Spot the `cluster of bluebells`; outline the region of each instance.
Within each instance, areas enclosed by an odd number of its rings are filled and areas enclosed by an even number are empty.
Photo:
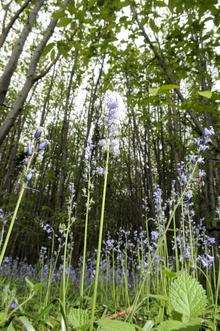
[[[108,128],[108,134],[110,149],[112,153],[116,156],[119,155],[120,151],[120,146],[119,142],[118,133],[120,123],[124,116],[125,111],[120,102],[121,98],[117,93],[109,91],[106,91],[104,99],[105,99],[106,111],[106,119],[105,117],[106,124]]]
[[[42,133],[43,133],[42,129],[38,128],[35,132],[33,136],[34,138],[34,142],[28,142],[25,148],[25,154],[27,158],[33,155],[34,151],[39,152],[41,152],[45,150],[49,144],[48,140],[41,140]]]
[[[46,234],[48,239],[51,240],[52,238],[56,239],[59,245],[59,247],[62,247],[64,244],[65,238],[64,234],[64,230],[62,229],[62,225],[60,225],[59,229],[56,231],[54,230],[52,226],[48,223],[41,222],[40,225],[40,226]]]
[[[121,227],[118,232],[113,237],[108,233],[106,238],[103,243],[102,257],[100,266],[102,281],[112,282],[113,276],[115,283],[122,284],[126,275],[130,288],[134,285],[147,269],[150,261],[154,258],[153,271],[157,272],[159,265],[164,263],[164,256],[155,255],[160,236],[159,231],[154,230],[149,233],[141,228],[138,230],[125,230]],[[19,259],[13,259],[10,257],[6,257],[0,269],[0,275],[4,277],[23,279],[27,277],[45,282],[49,276],[50,264],[54,262],[47,256],[47,247],[41,247],[40,254],[40,265],[33,266],[24,261],[19,261]],[[214,238],[207,235],[205,228],[201,219],[198,226],[194,223],[192,228],[193,232],[195,249],[199,251],[199,255],[196,258],[198,264],[205,268],[211,268],[214,262],[214,258],[211,254],[212,248],[216,243]],[[88,253],[87,264],[86,282],[89,284],[94,281],[96,260],[96,251]],[[187,261],[191,259],[192,254],[189,242],[184,243],[182,239],[182,233],[178,231],[177,238],[178,249],[182,252],[182,262]],[[71,266],[66,269],[66,273],[74,284],[79,284],[80,280],[81,259],[76,267]],[[52,281],[56,282],[60,280],[62,275],[63,267],[62,263],[54,269],[52,276]],[[52,230],[50,224],[43,224],[44,231],[50,235]],[[175,264],[175,258],[171,256],[168,262],[171,269]],[[187,238],[190,233],[186,233]]]
[[[41,137],[43,132],[41,128],[38,128],[35,132],[33,136],[34,140],[34,142],[28,142],[25,147],[25,151],[24,149],[25,155],[24,164],[28,164],[30,160],[34,153],[40,154],[41,153],[46,149],[49,144],[48,140],[41,140]],[[28,182],[33,178],[34,174],[34,170],[30,169],[26,175],[26,181]]]
[[[27,277],[32,278],[36,278],[37,272],[35,267],[31,265],[24,261],[20,261],[18,258],[6,257],[5,257],[2,264],[0,268],[0,275],[3,277],[14,278],[18,279]]]
[[[165,225],[164,221],[165,217],[165,214],[166,204],[163,203],[162,193],[163,193],[158,184],[153,194],[155,210],[156,217],[155,218],[155,223],[157,230],[161,236],[162,232],[163,233]]]
[[[211,138],[215,133],[213,127],[209,127],[211,128],[205,128],[203,131],[202,137],[198,138],[195,139],[195,142],[198,148],[198,151],[201,152],[206,151],[209,147],[210,142],[211,144]]]
[[[207,236],[207,231],[202,219],[195,221],[190,219],[190,225],[185,221],[183,229],[183,225],[177,230],[176,243],[174,240],[172,241],[173,245],[172,247],[173,249],[177,248],[180,253],[180,259],[182,262],[192,260],[190,259],[195,258],[195,253],[197,257],[197,262],[202,266],[206,268],[212,266],[214,262],[214,256],[212,256],[214,246],[216,246],[216,241],[214,237]],[[191,235],[193,239],[193,247],[191,246],[190,237]],[[193,248],[193,253],[192,251]]]
[[[44,260],[41,255],[41,260],[44,264],[43,265],[39,264],[34,266],[30,264],[25,261],[20,260],[17,258],[5,257],[2,265],[0,268],[0,275],[3,277],[23,280],[27,277],[34,280],[39,281],[47,281],[48,279],[51,261],[48,259],[46,259],[46,247],[41,251],[44,255]],[[66,273],[73,282],[78,282],[80,278],[79,270],[71,266],[66,269]],[[62,276],[63,269],[63,265],[61,263],[54,271],[52,277],[52,281],[56,282],[60,280]]]
[[[190,164],[193,165],[197,163],[197,164],[201,165],[204,164],[204,159],[202,155],[201,154],[209,148],[209,144],[211,143],[211,138],[214,134],[214,131],[212,127],[208,128],[205,128],[203,132],[202,137],[194,139],[195,144],[197,148],[197,149],[196,153],[192,153],[188,156],[187,160],[189,164],[185,164],[183,161],[178,164],[177,173],[178,171],[178,181],[181,187],[184,187],[188,182],[192,172],[192,167],[191,169]],[[204,170],[199,168],[198,173],[199,182],[203,184],[203,180],[206,174]]]
[[[98,166],[96,162],[97,161],[93,162],[93,158],[96,148],[98,149],[100,148],[102,152],[105,152],[108,148],[113,156],[117,157],[120,153],[120,142],[118,137],[120,124],[125,114],[125,110],[123,104],[122,99],[119,94],[115,92],[107,91],[104,96],[105,111],[105,115],[104,122],[106,128],[107,126],[107,137],[97,140],[93,139],[94,126],[92,125],[87,141],[84,153],[85,160],[85,164],[87,169],[88,170],[92,169],[92,175],[104,176],[105,172],[104,168],[99,163]],[[91,167],[92,162],[95,164]],[[87,174],[84,175],[86,178]]]
[[[93,142],[91,137],[89,137],[87,141],[87,144],[85,150],[85,160],[87,161],[91,161],[92,157],[93,149],[95,148],[95,144]]]

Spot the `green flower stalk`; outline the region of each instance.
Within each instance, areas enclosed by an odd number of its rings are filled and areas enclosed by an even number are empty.
[[[0,265],[1,267],[5,254],[10,238],[14,225],[18,212],[19,208],[21,204],[22,200],[25,190],[27,182],[30,181],[33,176],[33,170],[30,170],[30,167],[33,160],[35,156],[39,152],[41,152],[45,150],[49,143],[47,140],[42,141],[40,140],[42,133],[42,129],[40,128],[35,131],[34,136],[34,142],[33,146],[29,141],[25,149],[26,159],[26,167],[23,173],[22,182],[21,188],[19,194],[15,209],[13,214],[11,220],[3,245],[1,249],[0,258]]]
[[[26,186],[26,178],[29,174],[29,170],[31,165],[31,163],[35,154],[34,150],[28,161],[28,163],[23,176],[24,177],[22,183],[18,198],[14,212],[11,219],[9,227],[7,232],[6,237],[3,244],[0,255],[0,266],[1,266],[4,259],[5,254],[10,238],[14,225],[18,212],[20,206],[24,193]]]
[[[104,221],[105,203],[106,199],[107,183],[108,176],[109,156],[109,143],[108,141],[107,150],[105,169],[104,182],[102,200],[101,214],[100,218],[99,231],[99,236],[97,253],[96,264],[95,278],[94,289],[92,307],[91,322],[90,329],[91,331],[93,330],[93,326],[95,315],[96,304],[97,298],[97,294],[99,277],[100,265],[101,253],[102,243],[103,231]]]
[[[85,274],[86,268],[86,263],[87,245],[88,226],[89,213],[90,207],[91,185],[91,182],[90,169],[89,167],[89,171],[88,186],[87,193],[86,212],[85,223],[84,236],[84,240],[83,255],[82,272],[81,276],[80,291],[80,296],[83,297],[84,293]]]
[[[119,143],[118,139],[116,139],[120,122],[123,117],[124,109],[120,105],[121,97],[116,92],[107,91],[104,98],[106,109],[106,126],[108,130],[107,133],[106,159],[105,167],[104,182],[102,200],[101,214],[99,228],[99,234],[97,254],[96,263],[96,268],[95,277],[93,298],[92,307],[91,321],[90,328],[91,331],[93,330],[93,326],[96,306],[98,285],[99,277],[100,263],[103,233],[104,219],[105,206],[107,185],[108,173],[110,147],[112,152],[116,157],[119,153]]]

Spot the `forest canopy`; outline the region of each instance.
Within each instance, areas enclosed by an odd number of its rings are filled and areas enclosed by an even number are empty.
[[[35,265],[43,255],[50,259],[54,249],[59,252],[56,263],[61,264],[69,256],[69,263],[78,269],[79,261],[83,261],[82,273],[84,277],[86,259],[92,263],[96,251],[96,271],[102,257],[101,245],[105,252],[120,251],[112,244],[118,242],[126,249],[127,258],[142,259],[132,248],[138,238],[145,238],[146,252],[154,251],[155,256],[166,255],[164,264],[168,269],[168,255],[174,256],[177,261],[174,268],[178,272],[181,263],[184,270],[189,271],[198,263],[206,268],[213,264],[219,253],[198,248],[202,239],[205,246],[219,243],[220,191],[220,133],[219,100],[220,83],[218,70],[220,50],[219,41],[220,5],[218,0],[201,1],[197,0],[21,0],[2,0],[0,6],[0,197],[1,242],[0,267],[6,257]],[[185,273],[175,282],[192,282]],[[162,251],[152,244],[161,241],[164,245]],[[96,296],[93,299],[92,318],[94,322]],[[108,253],[111,269],[115,257]],[[210,281],[217,288],[219,284],[216,277]],[[99,330],[113,330],[101,324]],[[125,296],[126,305],[130,305],[128,292]],[[64,312],[67,303],[62,300]],[[81,295],[84,288],[81,282]]]

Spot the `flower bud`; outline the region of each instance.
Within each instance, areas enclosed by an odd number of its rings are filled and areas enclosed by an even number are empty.
[[[35,171],[31,170],[27,173],[26,177],[26,181],[29,182],[32,178],[34,174],[34,172]]]
[[[25,148],[25,152],[27,156],[31,156],[33,152],[33,147],[31,143],[29,142],[28,142],[26,147]]]
[[[44,151],[49,144],[49,142],[50,141],[46,140],[42,142],[38,145],[38,151]]]
[[[34,136],[34,137],[36,140],[40,138],[42,134],[42,130],[43,129],[39,128],[35,131]]]

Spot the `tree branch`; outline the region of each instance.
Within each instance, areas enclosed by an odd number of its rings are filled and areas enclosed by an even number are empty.
[[[164,57],[162,53],[160,53],[148,36],[144,27],[141,23],[138,17],[138,15],[135,7],[135,3],[134,1],[132,5],[131,3],[131,8],[135,19],[140,29],[145,40],[150,47],[150,48],[153,52],[155,56],[155,58],[158,64],[162,70],[164,72],[167,83],[173,84],[177,84],[177,83],[174,77],[174,73],[171,70],[166,62]],[[191,119],[195,130],[201,135],[203,131],[203,129],[200,123],[196,117],[192,110],[189,109],[185,112],[187,112]],[[174,90],[181,102],[182,102],[186,101],[184,97],[178,88],[174,89]]]
[[[17,11],[11,19],[7,25],[8,26],[5,26],[5,22],[7,14],[8,8],[6,10],[6,12],[4,16],[4,21],[1,35],[0,36],[0,48],[2,47],[4,43],[11,28],[20,15],[32,0],[26,0],[24,3]],[[6,6],[8,7],[9,6],[11,2]]]
[[[35,82],[43,78],[50,70],[57,62],[59,59],[61,55],[62,54],[58,53],[55,59],[43,70],[38,74],[35,75],[33,79]]]

